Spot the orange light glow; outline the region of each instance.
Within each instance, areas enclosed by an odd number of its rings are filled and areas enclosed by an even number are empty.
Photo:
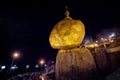
[[[45,62],[45,60],[41,59],[39,62],[40,65],[43,65]]]
[[[13,53],[13,58],[17,58],[21,55],[17,52]]]

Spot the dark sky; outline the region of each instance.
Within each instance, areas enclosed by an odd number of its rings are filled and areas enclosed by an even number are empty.
[[[94,0],[96,1],[90,0],[54,0],[56,1],[48,0],[39,0],[38,2],[33,0],[32,2],[28,1],[14,1],[10,0],[9,2],[5,0],[0,2],[0,64],[7,63],[9,63],[11,59],[10,58],[10,53],[15,50],[20,50],[22,54],[21,58],[18,60],[22,63],[36,63],[39,58],[43,57],[47,59],[55,59],[58,50],[55,50],[50,47],[49,40],[49,35],[52,29],[57,22],[61,20],[66,16],[64,14],[65,10],[65,6],[68,5],[69,10],[71,14],[69,15],[74,19],[78,19],[82,21],[85,25],[86,30],[86,34],[88,34],[88,28],[91,32],[93,37],[103,29],[115,27],[116,25],[120,26],[120,14],[119,3],[114,0],[110,1],[100,0]]]

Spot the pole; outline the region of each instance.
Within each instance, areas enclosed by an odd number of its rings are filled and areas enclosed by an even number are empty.
[[[6,80],[8,76],[9,76],[11,72],[11,68],[14,63],[14,58],[12,58],[12,62],[11,63],[9,68],[8,66],[8,71],[7,69],[6,74],[4,80]]]

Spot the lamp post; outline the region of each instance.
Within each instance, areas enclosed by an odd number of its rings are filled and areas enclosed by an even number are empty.
[[[5,76],[5,80],[6,80],[6,79],[9,73],[9,75],[10,75],[12,67],[14,63],[14,60],[20,57],[20,52],[16,51],[12,53],[11,58],[12,56],[12,61],[9,68],[8,69]]]
[[[9,69],[8,73],[11,73],[11,67],[13,66],[14,62],[14,60],[20,57],[20,53],[18,52],[14,52],[12,55],[12,62]]]
[[[41,68],[40,71],[42,71],[42,67],[45,63],[45,61],[46,60],[43,59],[39,60],[40,68]]]

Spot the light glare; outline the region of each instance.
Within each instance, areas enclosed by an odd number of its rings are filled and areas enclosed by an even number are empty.
[[[5,64],[4,66],[1,66],[1,69],[5,69],[6,68]]]

